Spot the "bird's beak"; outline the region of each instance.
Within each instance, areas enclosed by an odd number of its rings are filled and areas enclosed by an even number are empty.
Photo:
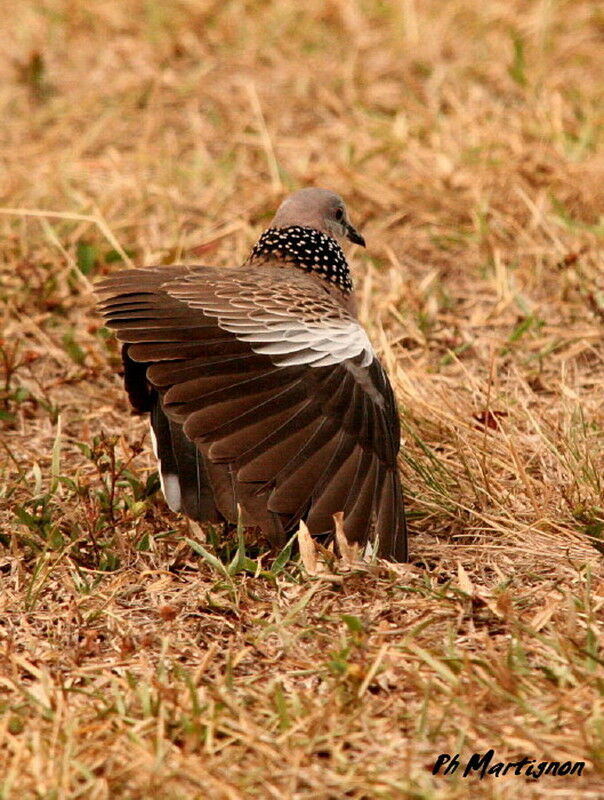
[[[348,222],[346,225],[346,235],[348,239],[352,242],[360,245],[364,247],[366,246],[365,240],[361,234]]]

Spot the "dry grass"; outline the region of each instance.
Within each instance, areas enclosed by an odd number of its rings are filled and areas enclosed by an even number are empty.
[[[598,798],[604,794],[604,738],[602,637],[604,517],[604,276],[601,246],[604,233],[604,14],[597,0],[400,0],[320,0],[31,1],[7,9],[0,35],[2,354],[5,376],[1,402],[0,797],[8,798],[330,798]],[[227,570],[231,554],[218,546],[215,566],[186,543],[201,536],[168,511],[157,494],[145,423],[130,414],[118,379],[116,349],[92,311],[91,281],[124,265],[186,260],[219,264],[239,263],[284,192],[311,183],[342,192],[369,244],[353,256],[363,319],[391,372],[406,432],[401,465],[408,496],[412,565],[399,568],[334,566],[335,576],[308,575],[297,561],[273,567],[253,551]],[[432,776],[430,766],[440,752],[481,753],[492,746],[500,759],[585,760],[584,777],[471,778]]]

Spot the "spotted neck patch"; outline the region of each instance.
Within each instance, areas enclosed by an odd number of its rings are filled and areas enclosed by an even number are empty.
[[[346,294],[351,293],[353,286],[346,258],[339,244],[331,236],[312,228],[297,226],[291,226],[283,228],[269,228],[259,238],[250,255],[249,262],[277,259],[317,275],[326,281],[336,286]]]

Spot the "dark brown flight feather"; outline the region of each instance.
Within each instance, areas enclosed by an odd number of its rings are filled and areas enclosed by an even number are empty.
[[[310,189],[295,193],[282,204],[270,228],[263,234],[243,269],[231,270],[203,267],[148,268],[122,271],[97,284],[100,311],[123,345],[126,390],[134,408],[150,415],[164,493],[171,508],[200,521],[236,523],[239,503],[244,525],[259,527],[275,547],[280,547],[304,519],[312,535],[329,542],[335,535],[333,514],[342,510],[345,536],[352,543],[372,543],[379,556],[399,562],[407,558],[405,515],[397,467],[400,433],[397,409],[390,384],[357,318],[349,271],[337,238],[364,242],[348,220],[341,198],[329,191]]]

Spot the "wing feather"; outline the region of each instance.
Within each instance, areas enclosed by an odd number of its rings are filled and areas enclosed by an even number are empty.
[[[105,280],[99,287],[101,312],[124,346],[123,352],[129,396],[138,410],[149,410],[155,392],[161,396],[161,408],[169,420],[174,457],[165,462],[179,471],[182,497],[187,493],[189,509],[217,509],[230,520],[239,501],[248,524],[259,524],[275,544],[304,517],[313,535],[334,536],[333,514],[343,510],[345,535],[352,542],[376,541],[379,555],[399,561],[407,557],[403,502],[396,462],[400,433],[395,401],[388,381],[359,322],[307,275],[271,266],[230,274],[207,267],[128,270]],[[206,488],[194,486],[194,473],[204,476]],[[197,465],[186,442],[190,442],[202,459]],[[207,483],[211,484],[216,507],[208,499]]]

